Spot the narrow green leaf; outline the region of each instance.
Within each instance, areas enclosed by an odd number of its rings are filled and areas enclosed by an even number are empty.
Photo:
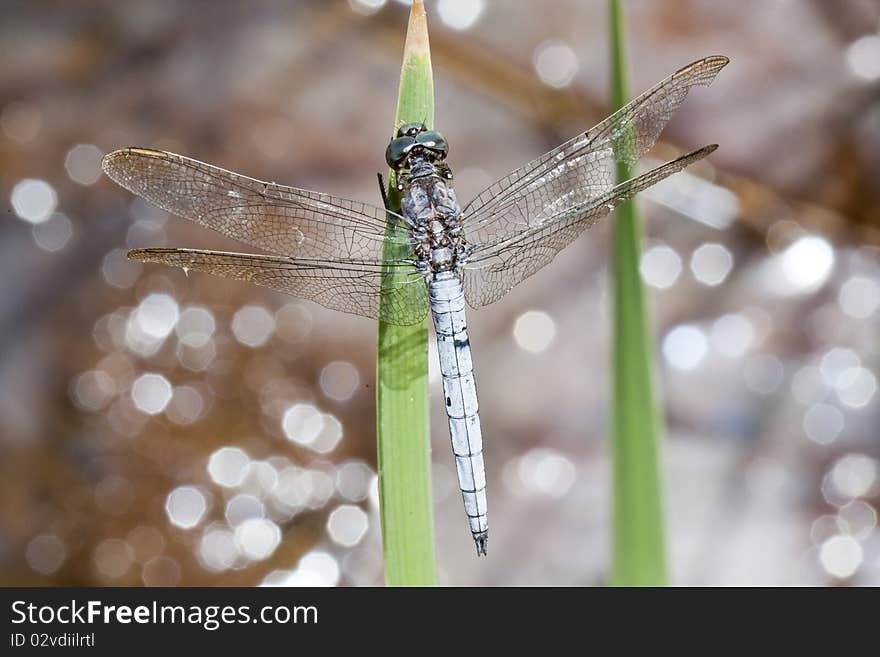
[[[377,384],[377,421],[380,506],[386,584],[390,586],[436,586],[436,573],[432,500],[427,348],[428,328],[426,319],[413,326],[394,326],[380,321],[378,337]],[[425,10],[421,0],[412,3],[401,73],[396,124],[423,121],[428,125],[433,125],[433,82]],[[392,210],[400,211],[400,199],[392,172],[389,177],[389,204]],[[386,241],[383,251],[383,258],[403,257],[396,246]]]
[[[613,370],[611,433],[613,469],[613,531],[612,584],[622,586],[666,585],[667,581],[662,493],[659,463],[659,446],[663,422],[654,389],[654,351],[644,289],[639,271],[642,225],[635,201],[631,199],[617,208],[613,239],[613,295],[614,299]],[[610,23],[613,109],[617,110],[628,102],[625,48],[624,21],[620,0],[610,0]],[[617,171],[618,182],[629,179],[633,173],[625,163],[619,161]]]

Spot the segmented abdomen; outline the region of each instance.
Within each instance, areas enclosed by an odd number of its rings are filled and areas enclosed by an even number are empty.
[[[429,295],[437,339],[445,402],[459,482],[471,530],[479,552],[485,554],[488,530],[487,519],[486,481],[482,452],[482,439],[475,382],[466,324],[463,289],[458,275],[453,272],[440,272],[429,285]]]

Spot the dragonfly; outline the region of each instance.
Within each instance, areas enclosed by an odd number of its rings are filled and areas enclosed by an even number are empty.
[[[106,154],[102,170],[119,185],[159,207],[266,253],[256,254],[181,248],[147,248],[130,251],[129,259],[162,264],[256,284],[337,310],[397,325],[412,325],[423,321],[430,310],[435,328],[449,432],[464,506],[478,556],[488,553],[488,520],[482,432],[465,307],[480,308],[493,303],[542,268],[586,230],[632,196],[709,155],[718,145],[705,146],[623,182],[615,182],[618,162],[633,166],[653,145],[692,87],[709,85],[729,60],[719,55],[703,58],[678,70],[599,123],[489,185],[464,207],[455,197],[446,138],[422,123],[399,125],[385,151],[401,201],[399,213],[389,208],[380,173],[383,207],[249,177],[179,155],[155,149],[131,147]]]

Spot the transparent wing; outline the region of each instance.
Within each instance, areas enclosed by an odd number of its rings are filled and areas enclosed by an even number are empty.
[[[162,151],[142,148],[127,148],[110,153],[103,159],[102,168],[109,177],[123,187],[166,211],[198,223],[239,241],[278,255],[308,258],[379,259],[386,230],[386,211],[374,206],[325,194],[260,181],[182,156]],[[388,239],[407,246],[411,241],[403,222],[388,232]]]
[[[293,296],[313,301],[331,309],[364,316],[400,325],[410,325],[421,321],[427,314],[427,296],[424,276],[416,271],[410,262],[347,260],[296,259],[280,257],[187,249],[154,248],[130,251],[129,257],[144,262],[159,263],[260,285]]]
[[[556,254],[573,241],[585,230],[609,213],[621,203],[641,191],[704,157],[716,149],[718,145],[711,145],[690,153],[616,186],[603,195],[573,208],[564,210],[539,225],[527,228],[514,235],[497,240],[493,243],[474,247],[464,268],[464,287],[466,300],[473,307],[481,307],[497,301],[512,288],[552,261]]]
[[[555,148],[488,187],[464,208],[462,221],[466,238],[473,244],[492,243],[543,223],[565,211],[605,195],[615,185],[617,161],[633,164],[652,147],[663,128],[693,86],[709,84],[729,60],[722,56],[712,56],[695,62],[681,69],[638,97],[594,127]]]

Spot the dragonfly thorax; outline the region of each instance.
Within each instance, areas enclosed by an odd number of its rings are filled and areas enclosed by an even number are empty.
[[[414,161],[409,173],[400,176],[403,187],[401,198],[401,212],[411,229],[411,234],[415,242],[415,254],[418,268],[425,272],[453,271],[462,265],[466,251],[464,238],[459,220],[461,211],[451,185],[437,164],[414,157]]]

